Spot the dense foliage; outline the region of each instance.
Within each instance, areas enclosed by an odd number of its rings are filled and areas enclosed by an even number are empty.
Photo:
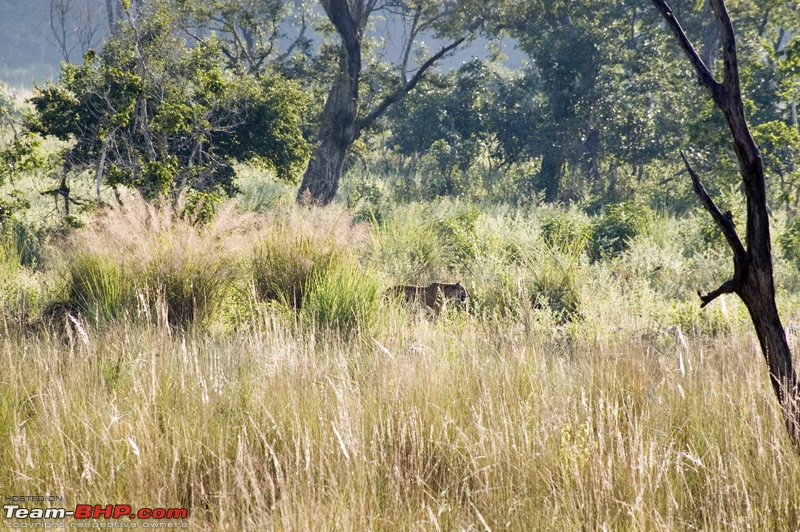
[[[345,172],[339,197],[349,202],[411,201],[443,195],[518,202],[535,200],[576,202],[594,215],[606,204],[632,201],[679,212],[697,208],[688,186],[675,186],[680,166],[677,149],[691,150],[699,172],[715,176],[707,186],[735,201],[736,168],[721,118],[693,84],[685,82],[692,73],[665,34],[655,11],[639,2],[566,2],[543,0],[519,4],[497,0],[484,6],[464,1],[426,5],[401,2],[392,8],[365,1],[358,23],[363,26],[357,94],[347,160],[333,165]],[[64,153],[64,173],[102,186],[134,186],[148,197],[177,196],[192,190],[217,196],[235,191],[234,162],[255,159],[289,182],[300,176],[315,146],[323,152],[320,132],[337,121],[335,112],[323,118],[323,103],[341,72],[340,38],[329,15],[312,2],[214,0],[111,3],[117,20],[101,48],[90,49],[80,64],[64,63],[59,79],[36,89],[27,128],[12,151],[37,145],[30,131],[71,141]],[[741,69],[751,124],[770,173],[770,203],[792,215],[798,208],[800,139],[796,115],[800,53],[798,13],[784,2],[741,2],[730,6],[740,43]],[[672,3],[711,71],[718,71],[719,43],[707,4],[678,0]],[[489,40],[488,51],[470,48],[473,58],[458,65],[447,54],[406,94],[400,89],[423,60],[449,41],[477,33]],[[388,96],[392,103],[373,117]],[[373,176],[365,183],[362,168]]]
[[[235,190],[233,165],[237,161],[254,161],[271,169],[282,179],[293,181],[307,159],[308,145],[300,134],[301,115],[305,101],[297,84],[269,71],[260,76],[235,75],[222,69],[222,49],[219,40],[209,39],[190,47],[179,35],[176,19],[162,7],[153,7],[151,11],[139,13],[139,18],[121,26],[119,34],[108,40],[100,54],[90,50],[80,65],[64,64],[59,81],[37,88],[30,101],[35,111],[26,123],[29,131],[71,142],[64,154],[64,173],[75,175],[89,169],[97,181],[98,196],[102,185],[122,185],[138,189],[145,197],[153,199],[168,195],[177,197],[192,191],[214,195],[232,195]]]

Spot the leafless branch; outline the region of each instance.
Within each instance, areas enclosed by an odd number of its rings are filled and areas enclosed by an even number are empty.
[[[730,213],[723,214],[715,204],[708,194],[695,171],[692,167],[683,151],[679,152],[691,177],[695,192],[704,208],[709,212],[718,227],[725,237],[730,247],[734,253],[734,257],[743,260],[746,253],[745,249],[737,232]]]
[[[301,27],[299,32],[297,36],[284,52],[276,58],[276,63],[282,63],[291,56],[294,50],[305,38],[305,33],[307,30],[308,25],[304,13],[301,17]]]
[[[371,111],[364,118],[360,120],[359,127],[364,128],[368,127],[385,112],[388,107],[401,99],[416,86],[430,68],[432,66],[445,55],[456,48],[466,40],[466,37],[461,37],[441,49],[421,65],[412,78],[385,98]]]
[[[654,5],[662,15],[673,34],[676,36],[682,49],[689,59],[698,77],[700,84],[709,89],[716,100],[717,95],[721,90],[721,85],[714,77],[700,57],[669,6],[665,0],[653,0]]]
[[[725,294],[736,293],[739,283],[735,279],[731,279],[722,284],[719,288],[705,295],[702,294],[700,290],[696,291],[701,300],[701,308],[703,308],[721,295]]]

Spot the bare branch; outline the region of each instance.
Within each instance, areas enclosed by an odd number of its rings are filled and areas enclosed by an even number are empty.
[[[731,279],[722,284],[719,288],[705,295],[704,295],[698,290],[698,295],[702,301],[701,308],[703,308],[721,295],[725,294],[736,293],[740,283],[737,279]]]
[[[695,191],[705,209],[710,213],[716,224],[725,237],[730,247],[734,253],[734,260],[744,260],[746,253],[745,249],[736,231],[735,226],[729,213],[724,214],[720,211],[711,198],[700,181],[699,177],[692,167],[683,151],[680,152],[687,170],[691,177]]]
[[[678,40],[682,49],[688,57],[698,77],[700,84],[708,88],[716,100],[719,96],[721,89],[721,85],[713,76],[691,43],[671,9],[665,0],[652,0],[655,7],[663,16],[671,30]]]
[[[301,27],[299,32],[297,36],[289,46],[287,47],[286,51],[276,58],[276,63],[281,63],[290,57],[295,48],[304,40],[308,24],[306,20],[305,15],[301,15]]]
[[[422,9],[419,8],[415,10],[412,20],[412,24],[408,34],[407,41],[402,54],[402,58],[400,68],[400,73],[403,83],[407,83],[407,70],[410,53],[411,53],[415,39],[419,30],[418,25],[419,25]]]
[[[440,58],[456,48],[466,40],[466,37],[461,37],[444,47],[426,61],[417,71],[411,79],[385,98],[366,116],[359,121],[359,127],[364,128],[368,127],[385,112],[388,107],[401,99],[417,85],[429,68],[435,64]]]

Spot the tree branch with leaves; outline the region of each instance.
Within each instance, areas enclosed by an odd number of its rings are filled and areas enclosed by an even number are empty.
[[[418,3],[402,1],[380,3],[376,0],[320,0],[323,7],[340,40],[339,60],[336,76],[330,89],[322,112],[314,150],[298,191],[297,202],[325,205],[332,201],[338,189],[349,149],[366,128],[370,127],[391,106],[413,90],[435,64],[466,41],[477,32],[485,16],[478,5],[467,1]],[[399,16],[403,24],[410,24],[406,31],[407,40],[402,49],[396,86],[388,90],[375,107],[361,114],[359,108],[359,94],[362,70],[362,46],[370,15],[381,9],[388,15]],[[419,39],[426,28],[447,42],[438,51],[427,56],[414,70],[409,79],[407,71],[412,50],[419,45]],[[471,10],[475,16],[469,17],[464,14]]]

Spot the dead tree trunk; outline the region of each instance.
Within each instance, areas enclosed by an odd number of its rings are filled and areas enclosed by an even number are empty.
[[[797,377],[792,365],[792,357],[776,306],[763,160],[747,125],[741,91],[735,38],[732,24],[723,0],[710,0],[710,5],[715,17],[723,50],[724,74],[722,82],[717,81],[690,42],[665,0],[653,0],[691,62],[701,85],[707,89],[719,109],[723,112],[731,133],[747,200],[746,247],[742,244],[729,212],[722,214],[707,193],[685,156],[683,157],[698,197],[724,235],[733,253],[734,270],[733,277],[715,290],[705,295],[699,293],[703,307],[724,293],[736,293],[747,307],[768,366],[773,389],[779,401],[787,430],[796,449],[800,451],[800,424]]]

